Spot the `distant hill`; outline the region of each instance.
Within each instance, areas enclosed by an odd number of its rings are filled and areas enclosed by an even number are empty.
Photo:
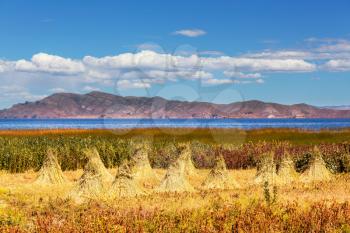
[[[237,102],[229,104],[216,104],[205,102],[193,102],[169,100],[159,97],[126,97],[95,91],[87,94],[59,93],[47,97],[39,101],[17,104],[8,109],[0,110],[0,118],[350,118],[350,110],[340,110],[320,108],[305,104],[285,105],[273,103],[268,103],[252,100],[254,101]]]

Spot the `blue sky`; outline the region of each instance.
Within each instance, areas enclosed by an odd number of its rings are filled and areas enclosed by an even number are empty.
[[[300,1],[273,0],[255,1],[106,1],[32,1],[2,0],[0,4],[0,26],[1,30],[0,43],[0,108],[8,107],[15,103],[36,100],[56,92],[67,92],[86,93],[93,90],[97,90],[124,95],[151,96],[159,95],[171,99],[206,101],[221,103],[254,99],[289,104],[304,102],[315,105],[337,105],[350,104],[350,94],[348,90],[350,82],[350,1]]]

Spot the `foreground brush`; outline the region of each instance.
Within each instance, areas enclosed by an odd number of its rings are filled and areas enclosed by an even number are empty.
[[[59,163],[58,162],[56,152],[54,151],[50,148],[48,148],[46,157],[40,170],[37,178],[34,183],[36,184],[45,185],[54,185],[63,184],[66,182],[66,178],[64,176]]]
[[[129,197],[133,197],[146,194],[134,179],[133,175],[132,174],[130,166],[128,161],[125,161],[118,167],[116,176],[111,188],[109,191],[110,195],[110,197],[114,198]]]
[[[331,179],[331,172],[328,170],[324,161],[322,158],[322,154],[317,146],[315,146],[313,150],[313,156],[312,161],[308,169],[305,170],[301,176],[300,179],[302,182],[307,183],[323,181],[327,181]]]
[[[84,153],[88,159],[88,161],[84,168],[84,171],[72,193],[72,196],[83,199],[87,198],[88,199],[94,199],[102,197],[109,187],[113,180],[113,176],[109,173],[101,160],[98,153],[96,149],[85,149]]]
[[[211,170],[205,180],[202,184],[202,188],[205,189],[220,189],[224,190],[229,189],[235,189],[240,187],[238,183],[235,181],[233,177],[230,177],[227,169],[225,161],[222,155],[223,154],[220,154],[216,156],[215,166],[211,169]]]

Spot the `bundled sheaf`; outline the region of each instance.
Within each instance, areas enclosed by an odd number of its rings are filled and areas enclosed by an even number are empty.
[[[202,184],[202,188],[205,189],[233,189],[238,188],[240,187],[238,183],[234,180],[234,178],[229,176],[229,173],[227,169],[225,161],[222,155],[220,153],[216,158],[215,165],[211,170],[205,180]]]
[[[280,183],[282,184],[286,184],[297,181],[298,179],[298,174],[295,169],[293,161],[288,153],[284,154],[284,155],[280,165],[279,169],[277,173],[279,180]]]
[[[170,166],[167,171],[164,177],[159,186],[156,190],[158,192],[192,192],[196,190],[193,187],[188,181],[185,175],[185,164],[183,160],[179,158],[178,160],[171,165]]]
[[[130,168],[130,172],[132,176],[137,182],[141,183],[155,180],[159,181],[157,176],[153,170],[150,164],[148,157],[149,146],[145,143],[140,143],[134,147],[136,147],[136,149],[132,158],[129,164]]]
[[[257,169],[257,173],[254,182],[257,184],[265,184],[266,182],[271,185],[276,185],[280,183],[279,178],[276,173],[276,166],[274,162],[274,153],[270,152],[272,153],[264,154],[262,158],[263,159],[261,159]]]
[[[130,167],[130,162],[126,161],[124,161],[121,166],[118,167],[115,179],[110,190],[110,195],[112,198],[129,197],[133,197],[146,194],[142,188],[141,188],[135,180],[132,173],[132,169]]]
[[[97,198],[101,196],[108,188],[113,181],[113,177],[108,171],[101,160],[99,155],[96,149],[85,149],[84,153],[88,159],[88,161],[84,168],[83,174],[80,178],[73,192],[73,195],[83,198]]]
[[[56,152],[50,148],[47,150],[47,154],[38,175],[37,179],[35,180],[35,184],[46,185],[55,185],[62,184],[66,182],[66,180],[64,176],[59,163],[58,162]]]
[[[313,150],[313,156],[312,161],[309,167],[303,173],[300,178],[301,181],[305,183],[316,182],[323,181],[327,181],[331,179],[331,172],[328,170],[324,161],[322,158],[322,154],[317,146],[315,146]]]
[[[179,144],[179,146],[180,154],[178,159],[183,163],[184,169],[183,167],[185,176],[189,177],[193,177],[198,176],[198,174],[197,170],[194,165],[192,159],[192,153],[191,148],[189,143],[182,143],[184,144]]]

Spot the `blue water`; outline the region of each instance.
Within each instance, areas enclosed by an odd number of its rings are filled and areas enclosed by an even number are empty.
[[[270,128],[296,128],[317,130],[322,129],[334,129],[350,127],[350,119],[170,119],[91,119],[0,119],[0,129],[56,129],[63,128],[98,129],[148,128],[153,127],[165,128],[170,127],[177,128],[181,127],[202,128],[234,128],[247,129]]]

